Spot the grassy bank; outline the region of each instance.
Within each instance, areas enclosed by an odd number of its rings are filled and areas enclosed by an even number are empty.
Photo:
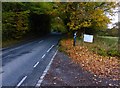
[[[6,40],[2,41],[2,48],[3,48],[15,45],[16,44],[20,43],[24,40],[22,39],[17,40],[13,39],[9,39],[11,40]]]
[[[82,41],[82,39],[78,39],[77,43],[78,41],[78,45],[86,46],[90,51],[92,51],[97,54],[104,56],[115,56],[120,57],[120,52],[118,52],[118,37],[112,37],[102,36],[98,36],[100,37],[96,37],[95,36],[94,41],[93,43],[87,43]]]
[[[8,39],[2,40],[2,48],[13,46],[17,44],[18,44],[31,41],[35,39],[37,39],[43,36],[40,36],[32,34],[29,34],[19,39]],[[3,37],[4,37],[4,36],[3,35]]]

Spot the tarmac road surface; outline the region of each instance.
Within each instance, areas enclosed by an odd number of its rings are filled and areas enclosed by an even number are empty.
[[[43,73],[46,67],[49,63],[52,57],[55,53],[57,49],[57,47],[56,46],[61,36],[60,34],[52,34],[50,35],[36,40],[19,46],[17,46],[13,48],[9,48],[3,51],[2,54],[2,72],[0,72],[0,75],[2,75],[2,86],[15,86],[35,86],[39,79],[39,78]]]

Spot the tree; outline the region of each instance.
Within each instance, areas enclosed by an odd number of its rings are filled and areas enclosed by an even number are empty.
[[[110,19],[106,16],[106,13],[110,13],[108,14],[113,15],[112,7],[113,8],[117,7],[116,6],[116,3],[112,2],[70,2],[66,3],[57,3],[57,4],[59,8],[58,8],[62,14],[59,14],[62,16],[60,16],[64,21],[66,25],[67,23],[67,25],[71,31],[74,31],[75,30],[84,32],[84,30],[93,29],[89,32],[96,32],[98,30],[105,29],[107,28],[107,24],[110,23]]]
[[[107,24],[110,23],[110,19],[105,15],[105,12],[108,12],[112,14],[111,8],[114,8],[115,3],[111,3],[99,2],[81,2],[79,3],[71,3],[68,8],[68,11],[71,12],[70,17],[70,22],[68,23],[68,27],[69,26],[71,30],[77,30],[86,29],[84,30],[91,29],[95,30],[98,29],[96,30],[101,29],[105,29],[107,28]]]
[[[39,21],[43,20],[46,24],[47,26],[42,25],[41,24],[41,29],[39,29],[39,32],[42,31],[42,33],[44,28],[42,28],[43,27],[49,28],[50,30],[50,26],[47,23],[48,23],[50,22],[48,20],[47,22],[46,21],[52,11],[52,5],[53,7],[52,3],[38,2],[40,3],[32,2],[3,2],[2,5],[2,19],[3,17],[2,21],[3,27],[2,26],[3,36],[4,36],[3,39],[14,38],[20,38],[24,36],[26,34],[31,31],[32,32],[36,31],[34,30],[36,29],[30,26],[32,26],[32,21],[34,20],[29,19],[33,16],[35,16],[30,14],[36,14],[40,18]],[[42,18],[39,16],[44,16],[42,15],[43,13],[45,17],[46,15],[47,17]],[[31,30],[31,28],[35,29],[33,30]],[[44,33],[46,31],[45,29]]]
[[[3,26],[2,24],[3,37],[4,35],[3,39],[14,38],[19,38],[25,34],[29,29],[27,28],[29,28],[28,25],[29,24],[28,21],[29,14],[28,16],[29,11],[25,8],[25,3],[19,2],[20,3],[15,2],[11,2],[7,3],[9,2],[6,2],[2,3],[2,8],[3,6],[2,11],[3,11],[2,14],[2,18],[3,16],[2,20]]]

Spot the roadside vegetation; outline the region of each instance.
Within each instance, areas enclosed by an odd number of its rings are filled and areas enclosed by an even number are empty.
[[[30,35],[31,34],[24,36],[21,38],[15,39],[13,38],[2,40],[2,48],[10,47],[18,44],[19,46],[19,44],[23,44],[23,43],[31,41],[35,39],[38,39],[40,37],[37,35],[32,34]],[[3,35],[3,37],[4,37],[4,36]]]
[[[119,80],[120,78],[119,79],[119,74],[120,68],[119,70],[120,59],[119,54],[117,50],[116,44],[117,42],[116,40],[116,43],[112,42],[113,41],[108,42],[109,40],[106,41],[106,38],[105,40],[100,38],[96,38],[99,39],[95,42],[91,44],[89,43],[84,43],[80,41],[82,40],[77,40],[77,42],[76,46],[73,46],[73,39],[71,38],[67,38],[69,39],[62,39],[60,42],[59,47],[59,51],[65,52],[73,61],[82,66],[85,70],[89,71],[97,76],[102,77],[107,77],[113,80]],[[102,43],[101,41],[102,39]],[[108,50],[109,48],[109,52]],[[111,45],[112,44],[114,45]]]
[[[78,40],[80,46],[81,45],[88,47],[89,50],[92,51],[97,54],[104,56],[113,56],[120,57],[120,53],[118,51],[118,37],[109,37],[99,36],[94,38],[94,42],[92,43],[87,43],[82,41],[82,39]]]
[[[18,40],[13,39],[15,40],[11,39],[10,40],[2,41],[2,48],[10,46],[14,46],[12,45],[17,44],[21,42],[22,41]]]
[[[102,56],[115,57],[119,59],[120,59],[120,53],[118,47],[118,39],[120,38],[116,37],[104,36],[94,36],[94,40],[93,43],[84,42],[83,39],[84,38],[78,37],[77,36],[76,45],[77,46],[83,46],[88,48],[88,50],[94,53]],[[72,37],[66,38],[62,37],[64,38],[60,41],[66,41],[64,40],[71,39],[69,40],[73,41],[73,37],[72,39]],[[65,52],[65,49],[63,45],[61,48],[61,44],[60,42],[60,46],[59,50]],[[72,46],[73,44],[73,42],[72,42]]]

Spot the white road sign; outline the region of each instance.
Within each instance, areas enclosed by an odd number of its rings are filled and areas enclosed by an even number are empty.
[[[93,41],[93,35],[84,34],[84,42],[88,42],[92,43]]]

